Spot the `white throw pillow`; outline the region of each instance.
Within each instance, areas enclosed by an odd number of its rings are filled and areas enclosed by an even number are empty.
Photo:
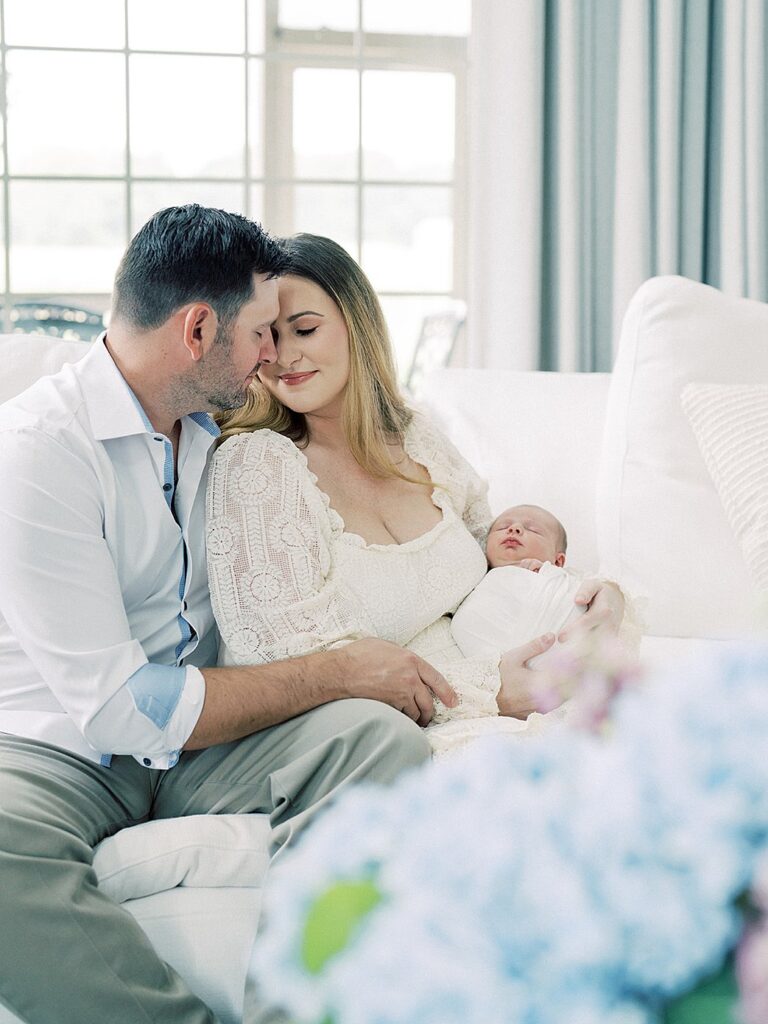
[[[711,385],[698,383],[689,385],[683,390],[682,403],[697,439],[707,468],[714,482],[730,523],[740,544],[744,557],[759,591],[768,594],[768,385]]]
[[[79,341],[66,341],[53,337],[38,335],[15,334],[11,335],[0,335],[0,403],[20,393],[42,376],[58,372],[64,364],[78,361],[90,349],[90,343]]]
[[[646,598],[645,615],[649,633],[662,636],[723,637],[743,635],[753,629],[756,589],[681,404],[681,392],[691,382],[741,385],[768,380],[768,305],[726,295],[713,288],[678,277],[659,277],[646,282],[635,295],[625,317],[607,407],[605,437],[598,484],[598,535],[603,573],[622,582],[630,593]]]
[[[117,903],[139,898],[179,886],[208,887],[261,887],[269,861],[270,826],[268,816],[261,814],[228,814],[224,815],[199,815],[151,821],[122,830],[96,847],[93,863],[101,889]]]

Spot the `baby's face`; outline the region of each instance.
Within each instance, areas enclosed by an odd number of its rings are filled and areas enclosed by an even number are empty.
[[[486,550],[488,562],[491,568],[507,565],[513,565],[525,559],[536,559],[542,562],[548,561],[554,565],[563,566],[565,559],[564,553],[560,550],[562,533],[557,519],[547,511],[536,506],[521,505],[512,507],[504,511],[494,522],[489,533]]]

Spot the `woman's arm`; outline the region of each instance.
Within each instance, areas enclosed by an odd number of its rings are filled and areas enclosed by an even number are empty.
[[[203,714],[186,747],[194,748],[247,734],[335,699],[354,697],[382,700],[424,725],[432,716],[432,693],[451,706],[456,697],[441,675],[418,656],[379,639],[357,639],[373,632],[359,607],[330,578],[332,565],[331,526],[321,495],[310,483],[300,454],[287,439],[266,431],[233,438],[216,453],[210,472],[207,501],[208,567],[212,606],[233,667],[203,670],[207,690]]]
[[[212,606],[231,663],[241,665],[275,661],[325,650],[374,633],[362,610],[352,601],[346,590],[331,580],[332,557],[330,520],[319,492],[312,488],[300,453],[289,440],[268,430],[232,437],[215,455],[208,480],[207,513],[208,567]]]

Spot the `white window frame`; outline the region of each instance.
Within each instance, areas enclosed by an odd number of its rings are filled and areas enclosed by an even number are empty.
[[[243,193],[242,209],[248,215],[260,215],[266,225],[286,222],[285,212],[278,209],[279,202],[291,202],[290,185],[345,185],[355,187],[357,202],[357,260],[361,259],[364,230],[363,192],[366,185],[451,188],[453,200],[453,288],[449,291],[380,291],[381,298],[406,296],[466,299],[468,235],[467,212],[467,118],[466,114],[467,38],[444,36],[437,41],[431,36],[369,34],[285,29],[278,25],[278,0],[265,0],[265,52],[251,52],[247,49],[249,0],[243,0],[245,50],[241,54],[195,51],[194,56],[224,56],[245,61],[245,125],[242,175],[222,177],[174,177],[133,175],[131,164],[130,115],[130,56],[134,54],[162,56],[168,51],[130,48],[128,44],[128,0],[123,0],[125,47],[60,47],[7,44],[5,38],[5,0],[0,0],[0,73],[3,85],[0,91],[0,118],[3,130],[3,220],[5,279],[3,302],[3,330],[11,330],[11,310],[14,302],[34,299],[70,301],[104,311],[110,295],[102,293],[36,293],[11,291],[11,238],[13,213],[10,203],[12,181],[105,182],[125,184],[125,244],[131,237],[132,183],[188,183],[240,185]],[[305,67],[344,68],[358,71],[358,89],[362,87],[362,72],[369,69],[449,72],[455,76],[455,157],[453,178],[439,181],[383,180],[364,177],[362,162],[362,121],[358,126],[357,175],[343,179],[300,178],[293,175],[291,133],[284,128],[292,119],[292,78],[294,70]],[[126,97],[126,153],[124,174],[111,175],[12,174],[9,169],[7,102],[4,85],[8,50],[45,52],[116,53],[125,55]],[[252,176],[250,164],[250,69],[254,60],[264,61],[264,174]],[[254,185],[263,187],[264,210],[251,210],[251,189]],[[362,0],[359,0],[358,19],[362,24]]]

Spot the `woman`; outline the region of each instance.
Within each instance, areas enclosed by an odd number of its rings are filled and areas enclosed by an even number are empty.
[[[221,419],[222,442],[212,465],[208,491],[209,573],[213,605],[223,641],[222,660],[229,664],[257,663],[306,654],[370,635],[408,647],[435,666],[459,694],[459,706],[450,711],[438,702],[434,722],[502,715],[515,730],[533,709],[524,660],[550,647],[554,637],[511,651],[499,659],[464,659],[450,638],[449,615],[487,572],[483,546],[492,519],[484,484],[453,446],[420,414],[408,408],[399,393],[385,321],[371,284],[346,251],[329,239],[303,233],[287,241],[290,271],[279,283],[280,314],[273,330],[273,356],[261,362],[246,405]],[[596,582],[584,591],[592,604],[583,619],[587,628],[621,618],[622,598],[616,591]],[[404,713],[419,721],[419,708],[403,707]]]

